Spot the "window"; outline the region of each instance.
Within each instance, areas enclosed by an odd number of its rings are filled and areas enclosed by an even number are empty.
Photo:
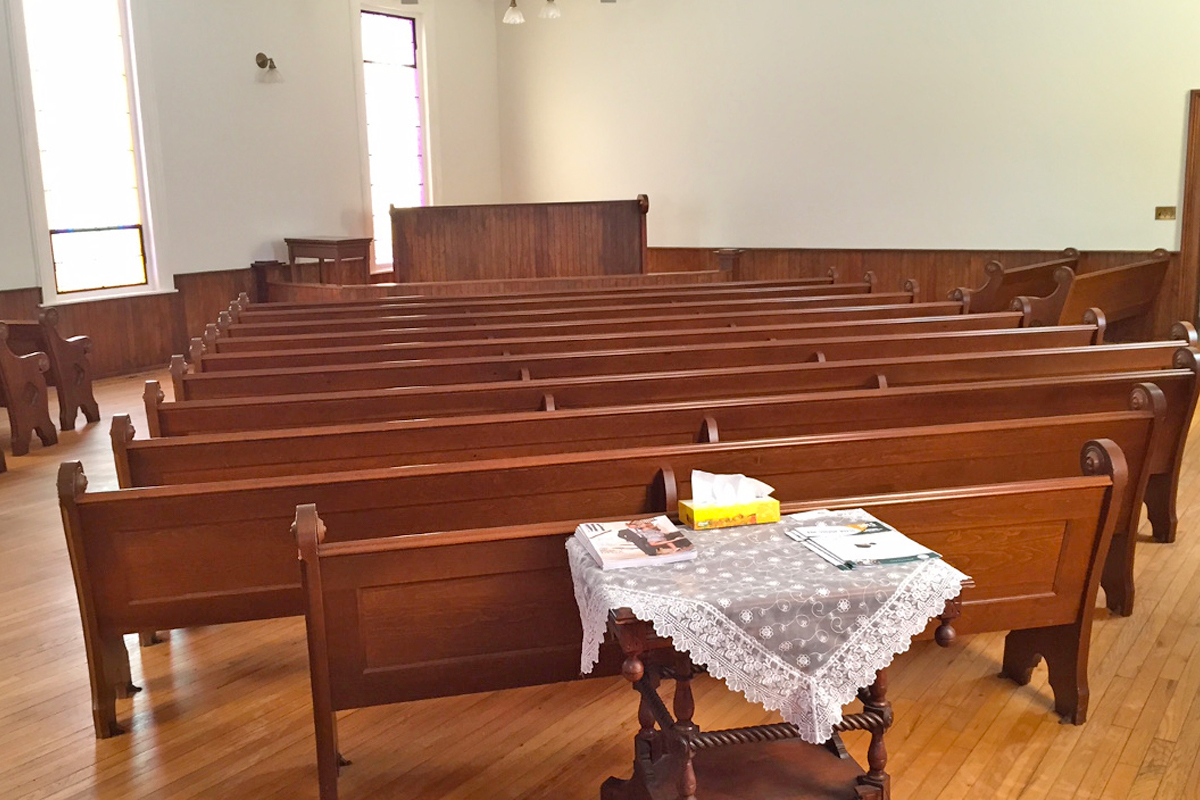
[[[134,134],[129,63],[121,0],[25,0],[23,11],[40,163],[56,290],[59,294],[148,284],[143,234],[143,209]]]
[[[426,200],[420,85],[417,64],[416,25],[413,19],[380,13],[363,11],[361,17],[363,67],[370,191],[375,244],[376,263],[392,263],[391,223],[388,212],[389,206],[408,207],[424,205]]]

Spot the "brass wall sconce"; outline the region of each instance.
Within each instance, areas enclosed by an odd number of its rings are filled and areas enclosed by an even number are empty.
[[[255,61],[257,66],[261,69],[268,70],[272,70],[276,69],[276,65],[273,59],[269,57],[263,52],[256,53]]]

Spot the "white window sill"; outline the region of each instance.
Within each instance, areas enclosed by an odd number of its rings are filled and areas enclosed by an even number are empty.
[[[43,302],[43,307],[73,305],[119,299],[138,297],[177,294],[177,289],[152,289],[142,286],[137,287],[124,287],[119,289],[82,292],[63,295],[56,295],[53,300]]]

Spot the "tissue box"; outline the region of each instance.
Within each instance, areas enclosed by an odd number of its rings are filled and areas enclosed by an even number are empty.
[[[703,530],[717,528],[776,522],[780,520],[780,505],[777,499],[768,497],[743,503],[728,505],[694,505],[692,500],[681,500],[678,505],[680,520],[686,526],[694,530]]]

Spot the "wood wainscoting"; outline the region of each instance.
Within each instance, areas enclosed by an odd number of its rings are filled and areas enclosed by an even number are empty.
[[[984,263],[997,259],[1007,266],[1014,267],[1060,257],[1061,250],[873,250],[775,248],[749,248],[742,250],[732,280],[763,280],[824,275],[831,267],[837,270],[841,281],[859,280],[868,271],[874,272],[883,290],[898,290],[904,280],[915,278],[919,284],[922,300],[943,300],[949,291],[959,286],[978,287],[984,282]],[[1172,258],[1153,317],[1154,336],[1166,337],[1173,322],[1181,319],[1193,321],[1197,318],[1196,275],[1185,276],[1178,253],[1172,253]],[[647,272],[718,268],[718,259],[714,250],[703,248],[650,248]],[[1084,273],[1135,262],[1148,256],[1145,251],[1084,251],[1080,258],[1080,272]]]
[[[206,324],[215,322],[219,313],[228,308],[230,302],[243,292],[255,297],[255,278],[250,268],[175,275],[174,284],[180,298],[182,315],[181,349],[175,352],[185,352],[188,338],[200,335]],[[156,362],[156,367],[164,362]]]

